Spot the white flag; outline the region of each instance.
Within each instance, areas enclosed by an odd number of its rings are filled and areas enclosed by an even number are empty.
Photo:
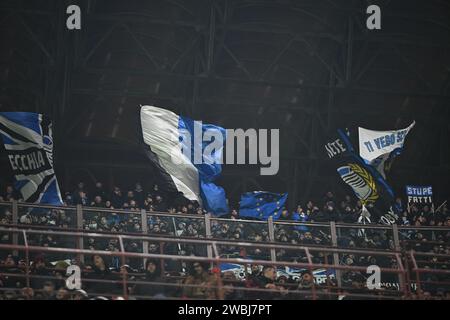
[[[369,164],[375,167],[385,179],[384,166],[386,160],[400,154],[404,144],[405,139],[410,130],[415,126],[415,120],[411,125],[404,129],[388,131],[375,131],[359,127],[359,150],[361,158],[365,160]]]

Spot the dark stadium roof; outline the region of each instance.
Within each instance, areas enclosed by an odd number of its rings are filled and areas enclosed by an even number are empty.
[[[417,125],[408,137],[405,151],[394,165],[389,181],[402,193],[404,184],[431,184],[446,197],[450,175],[449,117],[450,97],[450,2],[442,0],[376,0],[382,11],[382,29],[370,31],[366,27],[366,8],[373,1],[301,0],[153,0],[149,1],[97,0],[71,1],[82,8],[82,30],[69,31],[65,27],[67,15],[63,0],[36,1],[1,0],[0,8],[0,111],[37,111],[51,115],[55,125],[56,163],[60,178],[66,184],[75,182],[70,177],[86,169],[90,178],[114,174],[118,176],[144,177],[148,163],[137,147],[139,104],[151,104],[166,107],[178,113],[231,128],[280,128],[281,168],[277,177],[260,177],[256,167],[226,166],[222,181],[230,196],[236,196],[244,189],[265,189],[291,192],[291,204],[331,188],[339,178],[324,157],[323,144],[327,133],[339,127],[355,129],[359,126],[377,130],[404,128],[416,119]]]

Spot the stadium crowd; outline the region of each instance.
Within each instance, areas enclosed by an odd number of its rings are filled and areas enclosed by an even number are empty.
[[[86,258],[85,264],[76,260],[75,255],[46,253],[34,255],[28,267],[22,255],[16,255],[10,252],[0,251],[0,299],[86,299],[90,297],[106,297],[123,296],[123,276],[127,277],[127,292],[131,298],[147,297],[158,298],[173,297],[195,299],[220,298],[233,299],[252,298],[289,299],[311,298],[312,281],[317,276],[306,270],[300,270],[294,275],[283,271],[281,266],[251,266],[229,271],[197,262],[189,263],[173,260],[143,260],[139,258],[129,258],[124,262],[118,257],[94,255]],[[120,187],[115,187],[109,192],[99,181],[90,189],[81,181],[73,191],[64,193],[64,205],[81,205],[85,207],[83,219],[83,228],[90,231],[105,232],[113,234],[142,233],[141,209],[152,212],[166,212],[176,215],[169,217],[149,214],[146,219],[148,234],[193,238],[206,238],[203,215],[207,212],[194,203],[168,203],[166,194],[155,185],[147,192],[138,182],[132,190],[122,191]],[[330,191],[319,201],[309,201],[291,211],[284,208],[274,228],[274,241],[281,243],[314,246],[331,246],[330,228],[323,226],[291,224],[287,222],[320,222],[357,223],[363,206],[349,195],[339,200]],[[243,240],[257,243],[270,241],[268,224],[250,220],[240,219],[238,210],[234,209],[223,219],[211,219],[211,234],[214,239]],[[7,207],[0,207],[0,225],[17,224],[66,229],[76,228],[76,216],[73,210],[50,210],[35,212],[29,209],[20,210],[18,221],[13,221],[11,209]],[[338,246],[345,248],[384,249],[395,250],[393,235],[390,230],[356,226],[339,229]],[[437,226],[450,227],[450,215],[446,203],[434,212],[428,205],[405,204],[399,197],[395,202],[400,215],[397,224],[405,226]],[[413,248],[418,252],[450,255],[450,230],[436,231],[405,229],[399,232],[403,249]],[[171,244],[155,241],[148,244],[148,253],[162,253],[201,256],[206,256],[206,245]],[[339,263],[350,266],[366,266],[375,264],[381,267],[398,268],[396,259],[387,256],[341,254]],[[270,250],[262,248],[243,249],[237,245],[219,246],[221,256],[250,258],[257,260],[270,260]],[[28,237],[29,244],[41,246],[74,248],[74,239],[50,234],[33,234]],[[66,267],[71,264],[79,264],[83,274],[83,289],[72,291],[66,289],[64,280]],[[94,250],[119,251],[118,238],[105,238],[85,237],[83,247]],[[353,293],[364,292],[363,287],[368,275],[355,271],[342,273],[342,283]],[[305,253],[298,250],[276,249],[276,261],[307,262]],[[421,289],[424,296],[450,298],[449,285],[431,284]],[[449,260],[431,256],[421,262],[424,268],[448,270]],[[320,251],[312,255],[313,263],[322,264],[333,261],[332,253]],[[0,197],[0,201],[20,200],[20,194],[9,185]],[[124,244],[127,252],[142,252],[142,241],[127,240]],[[0,244],[10,244],[13,236],[9,233],[0,233]],[[443,275],[425,275],[425,280],[437,282],[447,280]],[[336,287],[335,274],[318,286]],[[385,282],[394,283],[399,280],[393,275],[384,275]],[[106,212],[95,208],[124,209],[123,213]],[[33,276],[30,283],[26,283],[24,275],[28,273]],[[112,280],[113,283],[92,282],[88,280]],[[338,295],[331,295],[329,290],[325,297],[336,299]],[[177,214],[186,214],[178,219]],[[154,282],[150,286],[144,282]]]

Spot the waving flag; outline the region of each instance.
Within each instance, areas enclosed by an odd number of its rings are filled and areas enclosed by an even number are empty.
[[[20,112],[0,112],[0,132],[16,182],[14,187],[21,192],[23,198],[26,202],[61,205],[62,201],[58,184],[53,167],[53,151],[52,124],[45,116],[36,113]]]
[[[280,217],[283,208],[287,199],[288,193],[280,194],[263,191],[255,191],[246,193],[241,196],[239,215],[241,217],[250,217],[263,220],[267,220],[271,215],[275,221]]]
[[[374,168],[366,163],[358,154],[356,154],[348,137],[343,131],[338,130],[338,136],[331,139],[325,146],[328,157],[335,162],[338,173],[344,182],[350,186],[359,200],[365,205],[372,207],[378,212],[380,216],[389,211],[392,205],[394,198],[394,193],[392,189],[381,174]]]
[[[215,125],[207,124],[180,116],[168,110],[152,106],[142,106],[140,112],[142,132],[147,154],[160,173],[165,183],[164,188],[170,192],[181,192],[188,200],[197,201],[208,211],[218,215],[229,213],[224,190],[212,182],[221,175],[221,167],[222,151],[226,136],[225,129]],[[215,148],[211,149],[211,134],[221,138],[215,141]]]
[[[378,172],[386,179],[385,168],[389,167],[392,160],[401,153],[407,135],[416,123],[414,121],[411,125],[404,129],[388,131],[375,131],[362,128],[359,128],[359,150],[361,158],[365,160],[367,164],[369,164],[377,169]]]

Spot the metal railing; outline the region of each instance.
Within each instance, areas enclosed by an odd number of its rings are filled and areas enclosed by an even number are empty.
[[[204,233],[200,235],[207,239],[213,238],[213,233],[211,227],[213,223],[242,224],[258,226],[267,230],[270,242],[277,242],[276,237],[277,230],[287,229],[306,228],[309,230],[319,230],[329,242],[324,244],[334,247],[342,247],[341,240],[345,239],[349,233],[348,232],[362,231],[363,233],[376,232],[388,234],[389,238],[393,243],[393,247],[381,247],[376,249],[387,250],[395,250],[399,251],[402,246],[403,234],[407,232],[449,232],[450,228],[446,227],[420,227],[389,225],[381,225],[371,224],[367,225],[329,222],[325,223],[296,222],[286,221],[274,221],[270,218],[266,221],[258,221],[238,219],[225,219],[212,216],[208,214],[202,216],[189,214],[173,214],[165,212],[151,212],[143,210],[135,211],[92,207],[72,206],[57,206],[22,203],[15,201],[10,202],[0,202],[0,209],[7,208],[12,211],[12,224],[19,223],[19,214],[25,214],[33,209],[44,210],[61,210],[69,214],[73,214],[73,224],[67,227],[74,229],[83,230],[87,227],[85,219],[92,213],[103,215],[109,215],[126,216],[131,215],[139,217],[137,220],[140,226],[140,230],[134,230],[133,233],[149,234],[149,218],[154,218],[165,219],[166,224],[171,225],[171,228],[176,229],[176,220],[195,221],[204,224]],[[144,253],[148,253],[148,241],[142,243]],[[270,250],[270,256],[272,261],[276,261],[276,255],[274,250]],[[84,243],[79,239],[78,248],[83,249]],[[211,247],[208,247],[208,257],[212,256]],[[13,243],[17,245],[17,234],[13,238]],[[176,230],[172,230],[176,234]]]
[[[274,221],[270,218],[266,221],[258,221],[238,219],[227,219],[215,217],[208,215],[174,214],[163,212],[151,212],[143,210],[138,211],[76,206],[52,206],[13,202],[0,202],[0,210],[9,211],[11,220],[8,225],[24,232],[30,225],[19,224],[19,217],[26,213],[39,215],[42,210],[63,212],[67,215],[72,214],[72,224],[63,229],[53,226],[32,226],[36,229],[52,230],[51,235],[57,235],[58,230],[70,231],[72,236],[76,238],[74,251],[63,251],[76,253],[78,262],[84,263],[84,254],[92,254],[93,250],[85,250],[84,239],[89,232],[86,219],[92,214],[126,216],[133,215],[140,224],[140,228],[131,232],[123,233],[119,236],[113,232],[95,232],[96,235],[102,234],[106,237],[116,237],[120,241],[134,239],[142,243],[142,251],[136,257],[147,258],[149,242],[154,241],[161,243],[175,243],[179,246],[183,243],[194,243],[206,245],[206,257],[207,261],[216,261],[214,246],[223,245],[243,247],[262,247],[268,250],[270,257],[265,263],[280,263],[276,254],[277,250],[305,250],[302,248],[310,248],[307,250],[320,250],[330,252],[332,256],[332,266],[339,266],[343,254],[351,252],[352,248],[343,246],[341,242],[351,232],[363,231],[362,236],[373,233],[389,239],[393,246],[386,247],[371,248],[370,252],[377,253],[387,252],[396,254],[405,249],[404,243],[411,240],[405,239],[405,234],[418,233],[437,233],[450,232],[450,227],[424,227],[370,224],[366,225],[330,222],[326,223],[317,223],[282,221]],[[230,224],[238,224],[256,226],[267,231],[269,240],[266,244],[247,241],[218,240],[214,238],[213,226],[221,223]],[[299,230],[303,233],[313,230],[318,230],[330,242],[316,246],[309,244],[305,247],[300,243],[296,245],[290,245],[276,240],[277,232],[290,228]],[[176,220],[185,221],[194,221],[202,225],[201,240],[183,238],[177,235]],[[165,221],[167,225],[173,227],[173,236],[169,238],[163,235],[149,237],[149,221],[153,219],[159,219]],[[411,253],[410,262],[413,266],[416,281],[420,283],[420,277],[425,271],[415,265],[417,253]],[[11,249],[18,251],[24,246],[19,244],[19,232],[12,232]],[[405,284],[411,282],[413,277],[409,273],[405,276],[399,275],[399,285],[406,290],[410,287]],[[339,287],[342,287],[342,268],[338,267],[336,271],[336,277]],[[348,251],[339,251],[338,248],[344,248]],[[26,245],[27,250],[34,247]],[[20,233],[25,241],[25,235]],[[33,210],[40,210],[34,214]],[[44,234],[41,230],[39,234]]]
[[[397,262],[397,268],[390,268],[386,267],[380,268],[380,272],[396,274],[403,279],[400,289],[401,296],[406,297],[408,291],[405,285],[406,273],[402,263],[400,253],[396,252],[384,252],[363,250],[332,248],[324,248],[268,243],[258,243],[238,242],[237,246],[249,248],[254,247],[271,249],[290,248],[300,251],[307,257],[307,262],[278,261],[274,262],[269,260],[259,260],[244,258],[231,258],[221,257],[218,247],[222,245],[236,245],[236,242],[208,239],[190,239],[170,237],[161,237],[138,235],[108,234],[74,231],[40,230],[18,228],[14,227],[0,227],[0,233],[12,233],[20,236],[23,244],[0,244],[0,250],[16,250],[24,253],[25,259],[25,275],[20,275],[26,279],[26,286],[30,287],[30,281],[33,276],[30,272],[30,256],[31,252],[64,254],[66,256],[71,254],[98,255],[105,257],[120,257],[122,266],[126,264],[126,258],[132,258],[170,260],[210,263],[217,268],[220,263],[231,263],[243,265],[281,266],[286,267],[306,269],[312,274],[317,269],[363,272],[367,271],[366,266],[348,266],[337,263],[313,263],[311,257],[318,252],[362,255],[367,254],[394,258]],[[120,251],[91,250],[75,248],[53,247],[46,247],[30,245],[28,240],[30,236],[35,234],[44,235],[75,237],[89,237],[109,239],[116,238],[120,245]],[[214,255],[210,257],[180,255],[163,252],[159,253],[145,253],[127,252],[124,245],[125,240],[137,240],[167,243],[179,243],[211,246]],[[322,291],[313,280],[310,293],[313,300],[325,294],[337,296],[342,293],[343,288],[339,285],[331,291],[327,272],[327,292]],[[128,298],[128,290],[129,280],[126,272],[120,272],[123,297]],[[368,298],[384,298],[375,293],[367,292],[359,296]],[[242,290],[273,292],[266,289],[246,289]],[[223,284],[219,280],[218,285],[218,291],[223,290]],[[17,274],[2,273],[3,275],[18,276]],[[302,292],[297,290],[291,290],[290,294]],[[396,295],[390,298],[397,298],[400,296]],[[88,282],[97,280],[87,279]],[[274,293],[280,292],[275,290]],[[101,282],[106,280],[98,280]]]

